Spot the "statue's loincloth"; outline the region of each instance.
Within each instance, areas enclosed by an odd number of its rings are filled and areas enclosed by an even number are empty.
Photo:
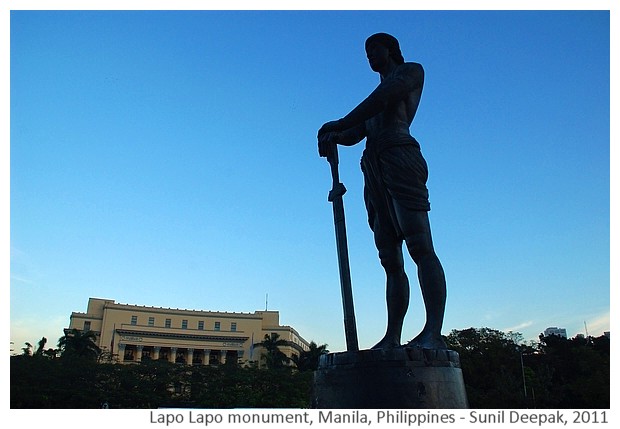
[[[414,141],[405,144],[389,146],[378,152],[367,146],[360,161],[365,180],[364,193],[364,198],[368,214],[368,220],[371,228],[374,232],[377,220],[381,229],[402,238],[402,232],[395,215],[394,200],[405,209],[417,211],[430,211],[430,205],[426,183],[428,176],[427,164],[416,141],[410,137]]]

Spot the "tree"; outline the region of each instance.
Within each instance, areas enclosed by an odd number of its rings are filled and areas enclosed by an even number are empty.
[[[285,340],[280,338],[279,334],[273,333],[270,335],[266,334],[262,342],[255,344],[255,345],[263,347],[266,352],[264,357],[267,368],[272,369],[283,368],[290,359],[278,348],[281,346],[285,346],[289,343]]]
[[[176,365],[163,360],[144,361],[139,365],[118,365],[86,359],[69,359],[72,341],[93,336],[83,333],[68,332],[70,338],[63,339],[63,359],[36,358],[37,354],[28,353],[10,356],[10,408],[100,408],[104,402],[111,408],[195,407],[202,408],[301,408],[310,407],[312,395],[312,371],[264,370],[253,367]],[[571,339],[556,337],[541,337],[539,343],[525,345],[520,334],[506,333],[487,328],[452,331],[446,338],[449,347],[459,353],[470,407],[479,409],[530,408],[553,409],[607,409],[610,405],[610,343],[607,337],[578,337]],[[268,337],[258,345],[265,347],[265,358],[273,369],[273,360],[267,350],[276,350],[286,342],[276,336]],[[315,354],[309,350],[296,360],[301,368],[302,356]],[[311,344],[311,350],[319,351],[324,347]],[[33,346],[28,343],[24,350],[32,352]],[[37,351],[43,348],[44,342],[40,341]]]
[[[445,338],[448,346],[459,353],[469,404],[473,408],[609,408],[610,400],[610,360],[609,339],[603,336],[598,338],[576,336],[573,340],[557,336],[539,337],[539,343],[524,344],[521,334],[507,333],[487,328],[454,330]]]
[[[77,357],[95,361],[101,353],[101,349],[96,344],[96,334],[92,331],[87,331],[83,332],[74,328],[59,339],[58,346],[61,353],[61,358],[70,358]]]
[[[25,342],[25,347],[22,348],[22,354],[25,356],[32,356],[33,352],[32,351],[33,347],[31,343],[27,342]]]
[[[610,400],[610,345],[609,338],[602,336],[597,338],[580,336],[570,339],[552,335],[547,337],[540,335],[539,352],[536,357],[536,368],[538,372],[546,371],[549,381],[544,392],[537,392],[537,405],[553,408],[609,408]]]
[[[524,372],[521,363],[522,353],[529,353],[535,351],[531,347],[515,342],[521,339],[520,334],[506,333],[488,328],[471,328],[460,331],[454,330],[446,337],[446,342],[449,348],[458,351],[469,403],[472,408],[506,408],[507,404],[512,408],[521,408],[527,406],[527,399],[524,394],[523,382]]]
[[[43,337],[42,337],[40,341],[38,343],[38,347],[34,354],[36,356],[42,356],[45,349],[45,346],[47,342],[47,338]]]
[[[45,349],[45,345],[47,344],[47,338],[42,336],[41,340],[39,340],[37,349],[36,350],[32,356],[41,357],[52,359],[56,358],[58,354],[58,350],[53,348],[51,348]]]
[[[313,371],[317,370],[319,362],[320,356],[329,352],[327,349],[327,343],[319,346],[312,340],[309,345],[309,350],[305,350],[301,352],[299,356],[293,356],[292,360],[300,371]]]

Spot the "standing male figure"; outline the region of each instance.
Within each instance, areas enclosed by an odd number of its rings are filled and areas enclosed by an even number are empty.
[[[441,336],[446,297],[445,276],[440,262],[434,251],[428,215],[430,207],[426,185],[428,171],[418,143],[410,134],[409,129],[418,107],[424,82],[424,71],[420,64],[404,61],[397,39],[385,33],[371,35],[366,41],[365,48],[371,69],[380,74],[381,82],[371,94],[348,114],[341,119],[324,124],[318,132],[319,154],[325,158],[336,144],[351,146],[366,138],[366,145],[361,162],[364,179],[364,197],[370,224],[381,263],[386,272],[386,294],[388,317],[386,335],[372,348],[394,348],[400,346],[403,323],[409,302],[409,282],[405,272],[402,248],[404,242],[418,269],[418,277],[426,311],[426,322],[423,329],[407,346],[445,350],[446,345]]]

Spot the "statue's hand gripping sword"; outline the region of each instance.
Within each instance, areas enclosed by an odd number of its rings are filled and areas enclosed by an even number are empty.
[[[328,201],[332,202],[333,208],[337,250],[344,315],[344,322],[347,351],[359,351],[353,300],[347,242],[343,197],[347,189],[339,180],[337,144],[334,144],[332,149],[327,156],[331,169],[333,184],[328,196]]]

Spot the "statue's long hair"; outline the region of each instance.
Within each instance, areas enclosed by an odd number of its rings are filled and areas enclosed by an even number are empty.
[[[388,48],[391,58],[399,65],[404,63],[404,59],[401,52],[398,40],[393,36],[386,33],[377,33],[372,35],[366,40],[365,44],[366,48],[371,42],[375,42],[380,44]]]

